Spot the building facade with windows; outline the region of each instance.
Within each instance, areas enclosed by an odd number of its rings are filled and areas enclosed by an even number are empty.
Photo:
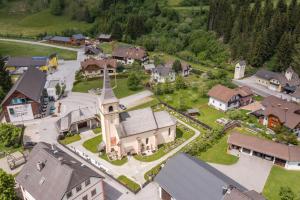
[[[111,159],[119,159],[128,154],[150,154],[158,149],[158,145],[174,141],[176,136],[176,120],[165,111],[154,112],[151,108],[140,109],[127,112],[119,112],[119,99],[115,96],[110,84],[109,76],[106,68],[104,74],[103,88],[99,100],[99,106],[103,139],[103,145],[105,148],[106,152]]]
[[[17,122],[35,119],[41,116],[41,107],[43,100],[43,92],[46,81],[46,74],[35,68],[29,68],[18,80],[11,89],[6,96],[2,102],[1,107],[2,105],[2,112],[4,112],[4,115],[7,122]]]
[[[16,178],[16,182],[20,185],[23,197],[26,200],[104,200],[103,178],[98,174],[74,158],[55,146],[45,143],[38,143],[33,149],[30,154],[27,162]]]

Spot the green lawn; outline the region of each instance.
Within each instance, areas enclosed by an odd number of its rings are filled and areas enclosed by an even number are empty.
[[[50,34],[59,33],[67,29],[74,29],[80,31],[85,31],[89,29],[92,25],[84,22],[75,21],[70,19],[66,16],[55,16],[51,14],[49,10],[45,10],[35,13],[27,13],[23,11],[22,5],[22,1],[10,1],[7,7],[0,8],[0,34],[4,35],[7,34],[12,35],[35,36],[41,33],[45,33],[46,32]]]
[[[92,130],[94,134],[98,134],[102,132],[102,131],[101,127],[98,127]]]
[[[98,146],[102,141],[102,135],[99,135],[95,137],[88,140],[83,143],[83,146],[88,150],[94,153],[98,153]]]
[[[199,120],[213,127],[221,126],[215,121],[218,119],[223,117],[227,118],[225,113],[217,110],[212,107],[211,107],[206,104],[205,105],[199,106],[200,115],[198,117]]]
[[[280,200],[279,194],[280,188],[281,187],[286,187],[286,186],[290,187],[295,194],[299,197],[300,191],[299,181],[300,179],[300,171],[285,170],[284,168],[277,166],[273,166],[266,183],[264,187],[263,194],[267,199],[274,200]]]
[[[113,46],[117,43],[113,42],[104,42],[99,45],[99,46],[103,51],[104,53],[108,54],[112,54],[112,52]]]
[[[50,47],[42,46],[38,45],[34,45],[22,43],[14,42],[0,41],[0,55],[2,55],[7,56],[5,55],[14,56],[48,56],[54,53],[57,53],[59,58],[67,60],[76,60],[77,58],[77,53],[73,51],[66,50]]]
[[[159,159],[165,155],[169,152],[177,147],[193,136],[195,133],[195,132],[187,128],[182,126],[178,126],[176,132],[176,137],[175,141],[165,144],[159,145],[158,150],[154,153],[151,155],[147,156],[139,155],[135,155],[134,158],[140,161],[145,162],[151,162]]]
[[[67,145],[74,142],[81,140],[80,134],[74,134],[73,136],[65,137],[65,139],[61,140],[60,139],[60,143],[65,144],[63,145]]]
[[[102,135],[99,135],[95,137],[88,140],[83,143],[83,145],[85,148],[93,153],[98,153],[98,146],[102,141]],[[118,165],[119,166],[124,164],[128,161],[127,157],[122,158],[124,159],[119,160],[115,160],[113,161],[108,159],[106,153],[102,152],[101,153],[99,157],[109,162],[114,165]]]
[[[138,191],[140,188],[139,184],[138,184],[127,177],[123,175],[122,175],[117,178],[117,179],[122,183],[132,190],[133,191]]]
[[[236,163],[238,161],[238,157],[231,155],[227,153],[227,140],[228,136],[226,135],[218,141],[218,142],[205,152],[201,153],[199,157],[200,159],[206,161],[204,162],[209,162],[213,163],[222,164],[228,165]]]
[[[161,170],[161,166],[164,162],[156,166],[151,169],[144,174],[144,179],[147,181],[149,181],[151,178],[152,177],[156,176],[159,172]]]
[[[102,88],[103,83],[103,79],[101,78],[97,79],[95,79],[84,81],[74,84],[72,92],[79,92],[86,93],[91,89]],[[128,96],[136,93],[141,91],[143,89],[136,90],[134,91],[129,89],[127,85],[127,78],[120,78],[118,79],[117,80],[117,86],[118,87],[114,88],[114,92],[117,98],[120,98]],[[113,88],[115,86],[115,82],[113,78],[111,78],[111,83]]]

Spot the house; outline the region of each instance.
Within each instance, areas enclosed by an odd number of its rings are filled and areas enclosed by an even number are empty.
[[[144,66],[144,70],[148,73],[151,73],[154,68],[155,68],[155,64],[153,63],[147,63],[142,66]]]
[[[7,122],[17,122],[39,118],[41,115],[41,107],[43,103],[43,94],[44,88],[46,81],[46,74],[35,68],[29,68],[17,81],[8,93],[4,99],[1,104],[4,115]]]
[[[45,38],[48,42],[53,43],[68,45],[73,45],[77,46],[84,45],[85,43],[85,36],[84,36],[81,34],[75,34],[70,37],[60,36],[47,37],[47,39],[45,36],[44,40]]]
[[[118,47],[113,50],[112,55],[113,58],[124,64],[131,64],[135,61],[143,63],[147,61],[148,60],[148,56],[146,50],[140,47]]]
[[[234,79],[239,80],[237,79],[242,79],[245,75],[246,62],[243,60],[242,60],[238,62],[235,67]]]
[[[110,34],[105,34],[101,33],[98,37],[99,42],[111,42],[112,40],[112,35]]]
[[[128,154],[151,154],[158,149],[158,146],[162,144],[174,141],[176,136],[176,121],[168,112],[164,111],[154,112],[150,107],[127,112],[120,112],[120,108],[119,100],[115,95],[110,85],[110,78],[107,70],[105,68],[104,73],[103,88],[100,96],[98,100],[99,103],[101,124],[103,139],[107,155],[113,160],[120,159]]]
[[[162,66],[164,65],[160,65],[153,69],[152,70],[151,77],[151,81],[156,83],[160,83],[171,82],[175,81],[176,77],[176,75],[173,69],[168,67]]]
[[[286,73],[279,73],[270,71],[263,69],[259,70],[255,75],[257,84],[264,86],[271,90],[279,92],[283,92],[292,93],[300,86],[300,79],[297,73],[290,67],[284,72]]]
[[[278,98],[274,96],[268,96],[261,102],[263,106],[263,110],[262,112],[263,118],[261,118],[260,122],[269,128],[273,129],[277,127],[284,126],[293,131],[296,135],[300,136],[300,105],[294,102],[289,102],[285,100]]]
[[[28,68],[33,68],[31,67],[37,68],[44,72],[46,72],[57,69],[58,65],[58,61],[57,54],[53,53],[55,54],[52,54],[48,57],[9,57],[6,63],[5,68],[9,73],[11,75],[20,75],[24,73]]]
[[[210,165],[202,161],[183,153],[180,153],[167,160],[165,165],[157,175],[154,180],[159,186],[159,195],[161,200],[195,200],[199,199],[204,200],[265,200],[265,198],[254,190],[248,190],[244,187]]]
[[[234,89],[228,88],[222,85],[216,85],[208,92],[209,100],[208,106],[209,105],[210,105],[219,110],[226,111],[230,109],[236,108],[247,105],[253,102],[253,94],[250,88],[249,88],[245,86]]]
[[[296,146],[291,146],[279,143],[269,140],[259,138],[255,136],[251,136],[234,132],[228,138],[227,142],[229,146],[229,150],[233,153],[237,151],[247,155],[259,157],[274,162],[272,163],[283,167],[287,169],[300,170],[300,147]]]
[[[20,173],[16,177],[16,181],[20,186],[23,198],[27,200],[65,200],[69,199],[76,200],[87,200],[91,199],[96,200],[104,200],[103,177],[59,148],[53,145],[40,142],[32,149],[27,162],[23,167]]]
[[[100,77],[103,76],[105,67],[107,68],[109,74],[115,74],[117,69],[118,64],[116,59],[109,58],[99,59],[90,58],[81,62],[81,71],[82,71],[84,76],[88,78],[96,77]]]
[[[191,65],[186,62],[182,61],[181,62],[181,70],[182,76],[187,76],[189,75],[191,70],[192,70]],[[174,61],[167,61],[169,62],[165,63],[165,66],[169,68],[173,68]]]
[[[99,120],[98,116],[87,107],[83,108],[80,108],[76,110],[74,110],[68,113],[68,114],[61,118],[56,122],[56,126],[60,134],[64,134],[69,132],[74,133],[79,133],[79,130],[83,128],[93,129],[99,126],[100,118]]]
[[[84,51],[85,55],[90,56],[98,56],[101,52],[102,54],[102,49],[96,46],[90,45],[89,46],[85,46]]]

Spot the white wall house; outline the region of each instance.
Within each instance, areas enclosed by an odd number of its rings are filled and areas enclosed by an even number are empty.
[[[156,83],[160,83],[171,82],[175,81],[176,77],[176,75],[172,68],[167,67],[163,66],[159,66],[153,69],[152,70],[151,77],[151,81]]]

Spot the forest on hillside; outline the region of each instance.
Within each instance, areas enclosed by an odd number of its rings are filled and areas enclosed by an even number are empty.
[[[232,58],[237,59],[244,59],[254,67],[261,67],[265,65],[275,71],[282,71],[292,65],[299,74],[300,70],[300,6],[297,0],[291,0],[289,6],[285,0],[278,0],[277,5],[271,0],[256,0],[252,1],[242,0],[211,0],[207,26],[207,29],[214,31],[218,34],[218,37],[222,38],[223,42],[230,45]]]

